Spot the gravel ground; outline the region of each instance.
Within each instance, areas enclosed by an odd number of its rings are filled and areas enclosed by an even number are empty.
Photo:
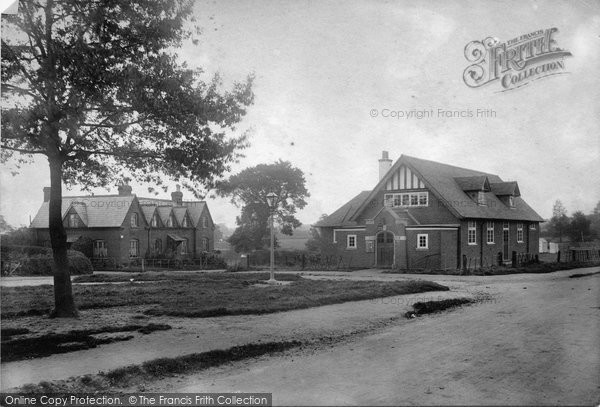
[[[174,330],[136,336],[132,341],[105,345],[98,348],[31,360],[2,364],[2,390],[26,384],[55,380],[112,369],[160,357],[169,357],[251,343],[292,339],[306,341],[329,336],[348,338],[340,343],[232,364],[193,375],[154,382],[147,390],[192,391],[273,391],[276,404],[598,404],[600,389],[600,358],[597,340],[600,335],[600,275],[571,279],[567,275],[599,271],[597,267],[545,274],[529,274],[494,276],[455,276],[382,274],[375,269],[353,273],[309,272],[305,277],[386,280],[413,278],[432,280],[450,286],[453,291],[426,293],[347,303],[259,316],[235,316],[199,319],[154,317],[144,320],[134,318],[136,309],[107,315],[91,311],[82,313],[82,319],[72,322],[72,329],[128,321],[138,323],[168,323]],[[459,297],[477,297],[485,292],[492,300],[435,315],[408,320],[401,317],[414,302]],[[45,320],[46,328],[50,332],[65,321]],[[39,319],[22,319],[24,325],[38,323]]]

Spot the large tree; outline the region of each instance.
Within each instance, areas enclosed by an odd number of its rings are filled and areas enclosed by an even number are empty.
[[[72,294],[67,257],[66,236],[61,217],[62,183],[87,188],[110,185],[126,174],[140,181],[166,188],[167,181],[179,181],[191,190],[207,184],[228,169],[246,143],[245,134],[232,136],[231,131],[246,113],[246,107],[252,103],[251,77],[226,91],[217,75],[207,79],[201,69],[188,67],[177,53],[183,45],[197,43],[200,30],[192,23],[193,0],[20,0],[18,15],[2,15],[2,158],[5,162],[13,152],[21,153],[16,165],[30,162],[33,154],[47,156],[50,172],[49,227],[55,265],[54,281],[55,301],[54,317],[71,317],[77,314]]]
[[[590,229],[591,219],[586,216],[582,211],[576,211],[572,216],[569,223],[568,228],[568,234],[572,241],[584,241],[590,239],[592,234]]]
[[[269,221],[270,211],[267,199],[269,193],[275,193],[277,206],[274,212],[274,218],[281,232],[287,235],[292,235],[294,229],[302,224],[295,216],[295,213],[306,206],[306,198],[310,196],[306,188],[304,174],[300,169],[292,166],[290,162],[281,160],[272,164],[261,164],[244,170],[217,184],[217,193],[222,196],[229,196],[233,204],[241,207],[241,214],[236,220],[238,226],[228,240],[237,251],[246,251],[263,248],[268,245]]]
[[[559,241],[562,242],[562,238],[566,235],[570,222],[567,213],[566,209],[560,200],[556,200],[553,206],[553,215],[549,222],[548,231],[551,236],[559,238]]]

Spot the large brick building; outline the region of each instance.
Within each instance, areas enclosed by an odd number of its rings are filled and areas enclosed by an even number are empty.
[[[359,267],[387,267],[395,265],[401,269],[455,269],[463,267],[482,267],[510,262],[514,255],[528,255],[532,257],[538,254],[539,222],[544,221],[521,197],[517,182],[504,182],[499,176],[402,155],[393,165],[385,150],[379,162],[379,181],[374,189],[360,193],[332,214],[315,225],[323,237],[333,243],[333,254],[342,257],[344,263]]]
[[[87,237],[93,240],[93,258],[113,258],[118,263],[126,263],[132,259],[141,258],[195,258],[214,249],[214,224],[207,205],[204,201],[183,201],[183,194],[178,186],[176,191],[171,194],[172,200],[136,197],[130,185],[119,185],[118,195],[104,195],[63,197],[62,206],[63,223],[67,232],[67,241],[71,243],[82,237]],[[50,188],[44,188],[44,202],[30,225],[36,232],[38,243],[46,246],[50,245],[48,222]]]

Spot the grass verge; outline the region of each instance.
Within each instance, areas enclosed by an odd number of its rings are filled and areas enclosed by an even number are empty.
[[[151,308],[145,312],[150,315],[162,315],[182,317],[206,317],[230,315],[260,314],[308,308],[345,302],[433,291],[447,291],[448,287],[433,282],[420,280],[384,282],[379,281],[311,280],[288,274],[276,275],[276,279],[291,281],[288,285],[275,286],[260,284],[269,278],[269,273],[234,274],[230,273],[209,273],[177,275],[159,273],[146,277],[158,279],[149,284],[103,284],[72,287],[79,310],[146,305]],[[53,302],[52,285],[31,287],[7,287],[2,290],[2,318],[8,318],[29,315],[39,315],[50,310]],[[131,278],[127,276],[104,276],[96,278]]]
[[[421,315],[433,313],[440,312],[447,309],[456,307],[473,302],[473,300],[465,298],[457,298],[453,299],[448,299],[436,301],[418,302],[413,305],[413,311],[410,311],[405,314],[405,318],[413,318]]]
[[[600,274],[600,270],[599,272],[583,273],[578,273],[570,275],[569,278],[579,278],[593,275]]]
[[[166,330],[171,329],[171,326],[163,324],[149,324],[147,325],[130,325],[119,327],[108,327],[86,330],[74,330],[66,333],[56,334],[48,334],[39,336],[13,339],[2,340],[0,348],[1,360],[2,363],[48,356],[53,354],[66,353],[84,349],[94,348],[99,345],[104,344],[132,339],[133,335],[110,336],[100,337],[94,336],[105,334],[136,331],[145,334],[160,330]]]
[[[282,352],[303,345],[298,341],[285,341],[243,345],[230,348],[186,355],[174,358],[161,358],[146,362],[140,365],[133,365],[93,375],[88,375],[63,381],[50,382],[44,382],[34,385],[26,385],[18,389],[24,393],[89,392],[108,391],[115,392],[115,389],[123,389],[151,381],[179,374],[190,374],[228,363],[270,354]]]

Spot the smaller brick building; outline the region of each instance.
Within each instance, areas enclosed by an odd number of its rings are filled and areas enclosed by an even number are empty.
[[[118,195],[103,195],[62,197],[63,223],[67,232],[67,241],[71,243],[82,237],[87,237],[93,240],[93,258],[112,258],[118,263],[126,263],[132,259],[141,258],[198,258],[204,253],[214,251],[214,224],[206,202],[202,201],[183,201],[183,195],[178,185],[176,191],[171,194],[172,200],[137,197],[129,185],[119,185]],[[50,188],[44,188],[44,202],[30,225],[36,232],[38,244],[50,247],[48,223]]]
[[[388,267],[394,265],[401,269],[455,269],[463,267],[473,268],[509,263],[514,255],[532,257],[538,254],[539,223],[544,220],[522,199],[517,182],[506,182],[496,175],[402,155],[393,166],[387,152],[383,152],[379,165],[380,180],[372,190],[361,192],[332,214],[315,225],[320,234],[333,243],[333,254],[347,265],[358,267]]]

